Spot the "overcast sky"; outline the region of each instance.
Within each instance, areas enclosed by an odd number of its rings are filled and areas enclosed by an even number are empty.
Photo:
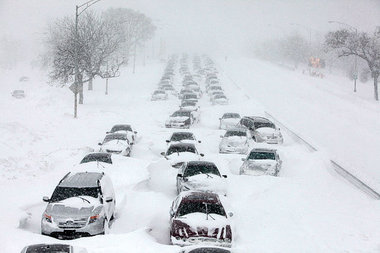
[[[247,44],[263,40],[270,37],[276,37],[295,30],[306,37],[311,29],[313,37],[328,30],[339,28],[337,24],[328,24],[329,19],[351,24],[360,30],[373,31],[375,27],[380,25],[380,0],[102,0],[90,8],[100,11],[109,7],[122,7],[131,8],[144,13],[152,19],[158,28],[156,41],[163,40],[168,51],[197,51],[201,52],[214,51],[230,54],[242,53]],[[47,24],[56,18],[68,15],[74,15],[75,5],[86,1],[64,0],[0,0],[0,37],[6,36],[11,39],[19,41],[23,49],[28,49],[31,56],[36,53],[35,47],[39,45]]]

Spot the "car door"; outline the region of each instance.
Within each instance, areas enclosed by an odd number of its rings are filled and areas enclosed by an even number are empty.
[[[108,220],[110,220],[113,215],[114,215],[115,209],[115,204],[116,200],[115,199],[115,195],[111,179],[108,176],[104,175],[101,180],[100,183],[101,188],[103,196],[103,203]]]
[[[183,181],[183,177],[186,166],[186,163],[185,163],[179,168],[176,180],[177,191],[179,194]]]

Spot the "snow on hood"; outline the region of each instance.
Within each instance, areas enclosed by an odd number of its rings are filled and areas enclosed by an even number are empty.
[[[94,209],[101,205],[99,199],[88,196],[81,196],[79,197],[72,197],[61,201],[47,204],[46,212],[50,215],[63,216],[67,216],[72,217],[73,215],[78,216],[88,216],[93,213]]]
[[[223,140],[223,144],[235,146],[238,146],[245,143],[247,141],[247,137],[237,136],[232,136],[228,137],[224,137]]]
[[[207,214],[203,213],[192,213],[179,217],[175,218],[188,225],[194,229],[196,231],[206,230],[209,237],[213,237],[213,234],[216,229],[219,229],[219,233],[221,233],[223,227],[224,228],[230,224],[227,218],[224,216],[219,215],[215,214],[209,214],[207,218]],[[218,235],[217,238],[220,238],[220,235]]]
[[[199,174],[189,177],[187,177],[187,181],[183,183],[186,186],[191,190],[209,191],[214,192],[225,194],[226,192],[226,187],[225,180],[221,177],[214,174],[209,174],[209,176],[205,174]]]
[[[129,146],[127,142],[128,141],[120,140],[112,140],[108,142],[107,142],[102,145],[102,149],[105,150],[105,149],[117,151],[121,151],[128,147]]]
[[[169,122],[183,122],[187,120],[188,118],[189,120],[189,117],[183,116],[180,116],[176,117],[171,117],[169,118]]]
[[[199,155],[191,152],[180,152],[178,153],[174,153],[165,157],[168,159],[172,165],[181,162],[185,162],[195,160],[199,160]]]
[[[276,166],[277,162],[278,161],[267,159],[262,159],[264,160],[260,160],[248,161],[248,167],[252,169],[256,169],[265,170],[265,171]]]
[[[235,125],[240,121],[240,118],[228,118],[220,120],[222,121],[222,124]]]
[[[278,134],[278,130],[273,128],[267,127],[264,127],[256,129],[256,133],[257,132],[263,135],[270,135],[274,134],[276,135]]]

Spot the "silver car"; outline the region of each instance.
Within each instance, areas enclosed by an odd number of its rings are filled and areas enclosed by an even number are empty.
[[[47,235],[63,239],[87,236],[91,236],[105,233],[109,226],[109,221],[113,220],[115,211],[115,196],[112,184],[110,178],[103,173],[95,172],[79,172],[77,173],[68,173],[59,183],[52,194],[51,198],[45,197],[42,199],[48,204],[42,216],[41,225],[41,234]]]
[[[282,162],[278,153],[277,150],[273,149],[260,148],[256,148],[251,150],[247,157],[242,159],[244,162],[240,168],[240,174],[251,175],[257,175],[255,176],[264,175],[268,175],[277,176],[281,168]]]
[[[249,140],[248,131],[244,128],[234,128],[227,130],[224,136],[221,136],[222,139],[219,145],[219,153],[230,153],[245,154],[248,152],[249,146]]]
[[[224,113],[222,117],[220,118],[219,119],[220,123],[219,124],[219,129],[226,129],[226,130],[233,127],[237,127],[236,126],[239,122],[241,118],[241,116],[237,113]]]

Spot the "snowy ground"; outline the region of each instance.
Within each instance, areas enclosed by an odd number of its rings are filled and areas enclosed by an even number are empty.
[[[19,252],[25,245],[44,242],[60,242],[55,239],[40,235],[40,218],[46,204],[42,203],[42,196],[50,195],[58,182],[87,152],[97,148],[97,144],[114,123],[131,123],[138,132],[138,140],[132,152],[132,157],[124,162],[128,165],[109,172],[115,187],[117,202],[117,217],[108,235],[66,241],[74,245],[85,247],[91,252],[179,252],[179,247],[169,245],[169,207],[175,196],[175,171],[159,154],[167,148],[165,141],[173,130],[163,128],[166,119],[178,106],[178,100],[151,102],[150,96],[163,72],[164,63],[153,63],[138,68],[134,76],[128,69],[121,78],[110,81],[110,95],[104,96],[104,81],[97,80],[94,91],[85,95],[85,105],[79,106],[79,119],[72,119],[72,93],[66,89],[47,86],[40,72],[1,74],[0,111],[0,152],[0,189],[2,200],[0,207],[2,229],[0,233],[1,252]],[[341,118],[332,123],[318,114],[323,108],[328,115],[346,114],[351,110],[361,116],[353,104],[347,109],[343,103],[335,110],[320,102],[322,95],[314,81],[311,87],[302,90],[299,76],[263,63],[238,59],[232,59],[221,65],[225,72],[221,75],[227,95],[230,99],[230,106],[211,106],[206,97],[201,100],[201,121],[191,129],[201,141],[200,151],[205,154],[204,160],[214,161],[223,173],[228,175],[228,206],[234,213],[234,251],[240,252],[380,252],[380,202],[372,200],[336,176],[329,168],[328,156],[323,152],[312,153],[286,136],[284,145],[279,148],[284,164],[279,177],[254,177],[237,175],[242,155],[218,155],[219,136],[224,132],[217,129],[219,117],[225,112],[239,112],[244,115],[262,115],[267,109],[299,131],[313,125],[311,130],[301,132],[312,139],[318,138],[318,144],[328,146],[319,138],[314,136],[323,125],[318,121],[335,126],[340,133],[329,132],[330,142],[337,145],[339,137],[346,141],[348,136],[340,136],[343,131],[358,131]],[[352,138],[352,144],[345,141],[348,150],[362,143],[360,138],[376,137],[376,125],[369,126],[365,125]],[[20,100],[11,99],[9,92],[21,84],[27,93],[27,98]],[[17,79],[22,75],[29,75],[31,79],[29,83],[20,84]],[[372,150],[372,146],[362,144],[363,152]],[[326,154],[343,155],[329,149]],[[270,68],[277,70],[276,75],[269,74]],[[298,87],[297,91],[289,92],[292,86]],[[316,121],[306,120],[312,114]],[[370,102],[365,107],[374,108]],[[370,121],[370,115],[362,116]],[[245,97],[244,91],[249,94],[250,98]],[[232,83],[229,76],[237,83]]]

